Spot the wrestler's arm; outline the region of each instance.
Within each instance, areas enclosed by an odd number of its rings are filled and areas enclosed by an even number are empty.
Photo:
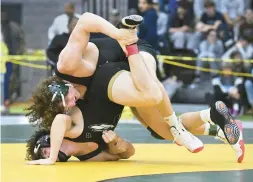
[[[91,158],[85,161],[116,161],[121,159],[122,158],[118,155],[114,154],[110,154],[110,153],[106,151],[102,151],[102,152],[92,158]]]
[[[135,149],[132,144],[128,141],[124,140],[121,144],[124,144],[121,146],[125,151],[124,147],[126,147],[126,151],[125,152],[117,153],[117,151],[122,151],[115,146],[108,146],[108,150],[107,151],[103,151],[96,156],[92,158],[87,160],[88,161],[116,161],[122,159],[127,159],[134,155],[135,151]],[[115,152],[114,154],[110,152],[113,150]]]
[[[117,152],[117,156],[118,154],[120,158],[123,159],[127,159],[134,155],[135,154],[135,150],[134,146],[130,142],[126,140],[121,138],[122,137],[118,137],[118,140],[116,145],[108,147],[110,148],[111,147],[115,148],[120,152]],[[125,152],[122,152],[123,151]]]
[[[57,114],[53,122],[51,127],[50,138],[50,146],[51,144],[50,153],[50,157],[46,159],[41,159],[32,161],[28,161],[27,164],[33,164],[50,165],[54,164],[57,160],[59,151],[65,134],[71,127],[71,120],[70,116],[63,114]]]
[[[103,140],[108,144],[108,148],[107,150],[109,154],[115,155],[115,154],[119,155],[121,159],[127,159],[134,155],[135,151],[135,149],[133,145],[128,141],[122,138],[116,134],[116,132],[109,130],[111,131],[105,131],[102,136]]]
[[[50,151],[50,157],[49,157],[52,161],[56,161],[57,160],[59,151],[65,134],[71,127],[71,120],[70,116],[69,116],[65,114],[57,114],[52,124],[50,134],[50,142],[51,146]]]

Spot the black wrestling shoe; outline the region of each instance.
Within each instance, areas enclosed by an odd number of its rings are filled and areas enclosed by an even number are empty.
[[[130,29],[134,29],[139,25],[142,23],[143,19],[143,17],[139,15],[129,15],[131,16],[127,16],[123,18],[122,19],[116,26],[117,28]]]
[[[225,137],[234,150],[235,150],[237,159],[238,162],[241,163],[244,157],[245,150],[243,137],[242,130],[242,126],[241,121],[237,120],[234,119],[229,112],[228,109],[225,104],[221,101],[217,101],[211,108],[210,114],[211,120],[221,128],[224,133]]]

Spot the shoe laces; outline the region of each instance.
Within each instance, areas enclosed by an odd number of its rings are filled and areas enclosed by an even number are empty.
[[[174,144],[180,134],[179,130],[175,127],[173,125],[171,128],[173,127],[175,130],[173,130],[173,134],[175,135],[174,138],[173,142]]]

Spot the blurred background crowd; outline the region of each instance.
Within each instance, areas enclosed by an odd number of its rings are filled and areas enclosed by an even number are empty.
[[[46,55],[46,60],[39,60],[35,62],[50,66],[50,71],[39,69],[34,66],[28,67],[21,64],[16,64],[10,59],[1,59],[1,112],[5,114],[10,112],[10,105],[15,102],[25,101],[30,97],[35,84],[42,78],[52,74],[60,52],[66,45],[69,37],[79,18],[83,12],[92,12],[105,18],[115,25],[119,22],[122,17],[131,14],[139,14],[144,17],[144,21],[138,28],[138,37],[150,43],[159,55],[175,56],[169,61],[190,65],[192,69],[185,68],[163,63],[161,56],[159,60],[157,72],[173,102],[210,104],[217,100],[221,100],[225,102],[234,116],[247,113],[252,114],[253,101],[253,0],[76,0],[72,2],[53,0],[32,1],[26,0],[1,0],[1,55]],[[105,36],[100,34],[92,34],[90,38],[99,38]],[[187,61],[182,57],[189,57]],[[207,62],[204,58],[211,58]]]

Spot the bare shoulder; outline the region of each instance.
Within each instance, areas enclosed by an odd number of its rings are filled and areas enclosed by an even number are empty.
[[[77,124],[80,122],[82,122],[82,113],[78,107],[74,107],[67,113],[70,118],[71,118],[72,122],[72,123]]]

